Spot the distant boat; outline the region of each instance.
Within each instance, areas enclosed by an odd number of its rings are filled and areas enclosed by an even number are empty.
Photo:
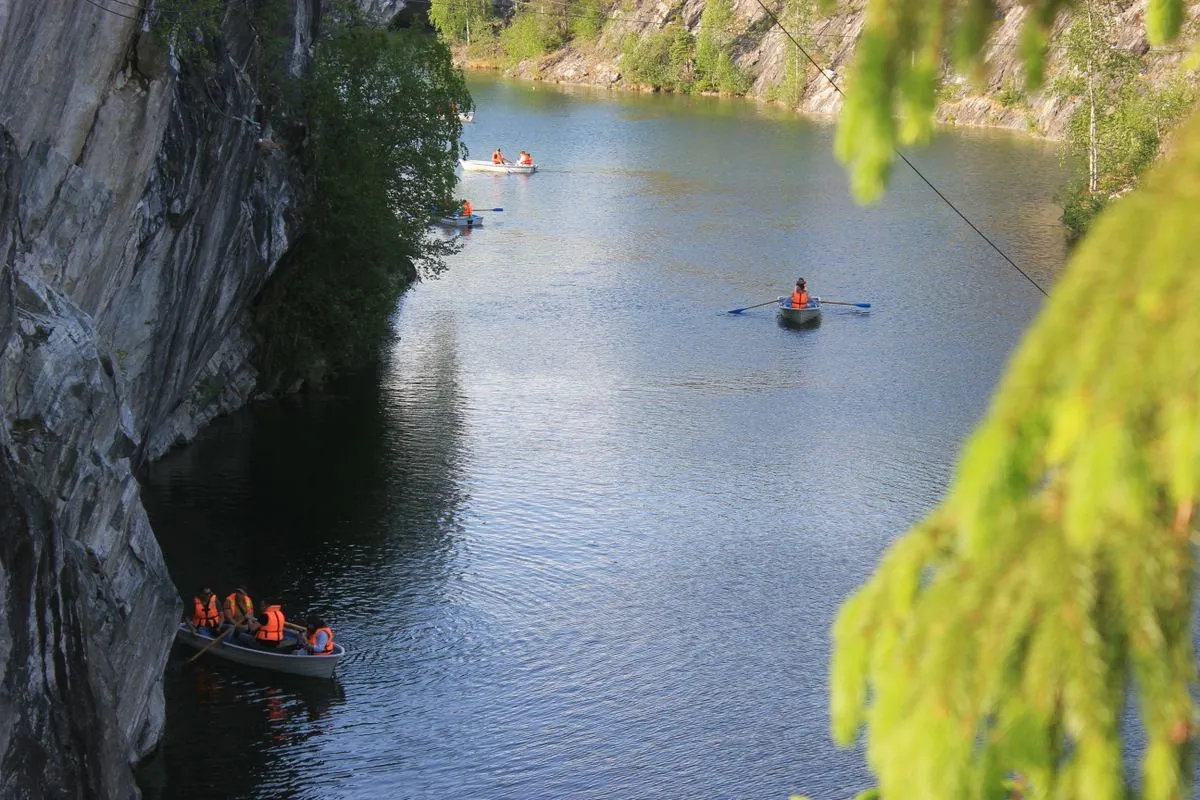
[[[438,220],[439,224],[451,227],[474,228],[483,226],[483,217],[477,214],[473,214],[468,216],[459,214],[442,216]]]
[[[473,122],[474,116],[474,111],[469,111],[471,112],[459,113],[458,116],[459,120],[465,123],[469,123]]]
[[[250,636],[240,632],[233,634],[230,639],[213,644],[214,638],[206,633],[193,632],[186,623],[179,623],[176,640],[181,644],[197,650],[207,649],[204,655],[210,655],[245,665],[258,667],[279,672],[310,677],[330,678],[345,655],[345,648],[335,642],[333,653],[326,655],[299,654],[283,651],[275,652],[258,647]],[[298,646],[298,635],[290,630],[284,636]]]
[[[797,327],[805,326],[815,323],[820,320],[821,310],[820,297],[811,297],[807,305],[797,308],[792,306],[790,296],[781,296],[778,300],[780,322],[788,326]]]
[[[531,174],[537,171],[537,167],[533,165],[521,165],[513,163],[497,164],[490,161],[460,159],[460,164],[464,171],[476,171],[512,174]]]

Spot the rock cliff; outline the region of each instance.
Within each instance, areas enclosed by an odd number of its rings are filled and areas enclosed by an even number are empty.
[[[824,77],[800,55],[802,85],[794,102],[778,99],[789,55],[797,47],[756,0],[733,0],[736,33],[735,60],[754,80],[749,95],[762,101],[782,102],[807,115],[834,116],[841,108],[841,98],[833,84],[847,92],[846,76],[864,20],[865,0],[837,3],[837,12],[818,17],[814,0],[797,0],[805,10],[800,21],[787,25],[789,31],[823,68]],[[1019,91],[1024,75],[1018,46],[1026,10],[1019,0],[999,0],[1000,13],[987,49],[987,72],[979,86],[954,73],[947,74],[937,115],[943,123],[1010,128],[1059,139],[1075,105],[1047,89],[1028,96]],[[628,36],[641,37],[675,22],[697,35],[706,0],[686,0],[672,4],[655,0],[637,0],[616,6],[599,40],[591,45],[569,46],[535,61],[527,61],[510,70],[510,74],[527,79],[608,86],[615,89],[635,89],[623,76],[620,52]],[[1142,55],[1150,51],[1144,32],[1144,13],[1149,0],[1127,0],[1116,20],[1117,46]],[[1176,66],[1187,55],[1183,47],[1167,47],[1150,53],[1148,77],[1151,81]],[[1052,45],[1047,87],[1061,67],[1061,45]],[[1189,3],[1185,40],[1194,38],[1195,22],[1200,3]],[[1056,31],[1061,32],[1070,20],[1061,14]],[[763,0],[769,8],[779,11],[781,3]]]
[[[133,471],[216,415],[244,403],[256,381],[249,363],[249,305],[290,243],[298,185],[293,164],[264,110],[263,38],[239,2],[213,20],[223,44],[179,60],[150,29],[136,0],[9,0],[0,4],[0,797],[64,796],[113,798],[137,795],[131,765],[157,744],[164,720],[161,677],[180,604],[141,504]],[[271,32],[276,61],[295,74],[306,66],[320,0],[287,0],[288,18]]]

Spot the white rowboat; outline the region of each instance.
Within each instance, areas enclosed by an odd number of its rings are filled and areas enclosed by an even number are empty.
[[[781,296],[778,301],[780,322],[788,326],[797,327],[809,325],[819,321],[821,313],[821,306],[819,297],[812,296],[807,305],[798,308],[792,307],[790,296]]]
[[[245,665],[258,667],[283,673],[309,677],[328,678],[332,676],[338,664],[346,655],[345,647],[335,642],[333,654],[323,655],[296,654],[287,650],[271,651],[258,647],[250,636],[239,632],[214,645],[214,637],[205,632],[194,631],[185,623],[179,623],[176,641],[183,645],[198,650],[208,647],[205,656],[214,656]],[[284,636],[296,646],[299,642],[298,635],[295,631],[287,630]]]
[[[511,174],[531,174],[537,171],[536,165],[521,165],[513,163],[495,164],[490,161],[460,159],[460,165],[464,171],[474,171]]]

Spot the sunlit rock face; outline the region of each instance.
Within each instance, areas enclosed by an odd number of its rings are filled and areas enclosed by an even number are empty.
[[[131,766],[157,744],[164,721],[161,678],[180,604],[139,498],[136,465],[189,438],[211,417],[242,405],[255,389],[250,323],[253,300],[295,235],[301,192],[293,155],[303,126],[270,121],[270,95],[281,90],[269,75],[300,74],[308,63],[320,0],[288,0],[288,15],[269,31],[274,68],[265,66],[263,34],[245,16],[245,4],[231,3],[219,21],[222,45],[179,55],[148,29],[136,5],[62,0],[0,1],[0,797],[125,797],[137,795]]]
[[[835,117],[841,110],[858,39],[866,20],[866,3],[838,0],[827,13],[817,15],[815,4],[798,4],[807,10],[805,19],[792,17],[778,25],[757,0],[731,0],[736,26],[743,31],[733,54],[735,62],[751,78],[749,97],[786,105],[808,115]],[[1024,86],[1024,65],[1020,41],[1028,13],[1021,0],[999,0],[983,69],[977,82],[951,70],[944,77],[935,118],[949,124],[1009,128],[1053,138],[1062,138],[1079,101],[1066,98],[1052,89],[1055,78],[1071,68],[1063,56],[1065,31],[1071,19],[1067,14],[1059,15],[1052,32],[1045,88],[1037,93],[1013,95]],[[595,47],[567,46],[537,59],[528,59],[508,69],[509,74],[525,79],[635,89],[624,72],[621,54],[625,41],[642,39],[672,24],[681,24],[699,38],[706,0],[682,0],[676,4],[657,0],[630,0],[616,5]],[[1148,51],[1144,19],[1148,0],[1132,0],[1110,20],[1117,48],[1139,54]],[[1176,48],[1165,48],[1147,62],[1144,78],[1149,85],[1157,85],[1177,72],[1180,54]],[[1189,13],[1194,14],[1200,4],[1191,2]],[[808,57],[821,66],[820,73]]]
[[[406,7],[406,0],[359,0],[359,7],[377,21],[386,24],[395,19]]]

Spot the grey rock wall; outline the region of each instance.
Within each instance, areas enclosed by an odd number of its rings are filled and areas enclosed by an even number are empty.
[[[406,0],[358,0],[358,6],[373,18],[382,24],[387,24],[403,11],[407,5]]]
[[[137,795],[130,766],[156,746],[164,723],[161,677],[180,604],[140,501],[134,471],[139,463],[188,438],[211,417],[245,403],[256,381],[249,362],[251,303],[294,236],[299,191],[287,141],[302,137],[302,130],[275,131],[263,110],[276,86],[263,59],[264,37],[243,14],[247,4],[233,3],[219,20],[224,46],[181,61],[150,31],[132,5],[102,0],[0,0],[0,797],[128,797]],[[269,34],[286,71],[297,75],[307,63],[320,0],[286,0],[291,18]]]
[[[864,21],[865,0],[839,2],[835,13],[817,17],[814,0],[807,0],[811,18],[800,29],[794,25],[788,30],[823,69],[823,76],[802,55],[803,89],[798,99],[776,100],[790,54],[796,52],[796,43],[768,18],[757,0],[732,0],[738,29],[744,33],[735,61],[754,78],[750,94],[759,100],[785,102],[803,114],[832,117],[842,109],[842,92],[854,91],[846,79]],[[1046,90],[1013,101],[1004,95],[1023,84],[1023,71],[1018,43],[1026,12],[1020,0],[998,0],[1000,10],[986,56],[987,68],[979,86],[959,75],[949,74],[936,117],[943,123],[1008,128],[1050,138],[1061,138],[1076,104]],[[637,0],[617,6],[596,46],[568,47],[536,61],[525,61],[509,72],[519,78],[557,82],[600,85],[617,89],[638,89],[624,80],[619,53],[627,36],[641,37],[672,22],[682,24],[697,35],[706,0],[685,0],[674,4],[659,0]],[[1138,54],[1148,51],[1143,20],[1148,0],[1122,0],[1121,11],[1115,19],[1118,45]],[[1147,80],[1153,82],[1186,58],[1186,48],[1170,47],[1154,52]],[[1047,87],[1062,66],[1061,49],[1051,51]],[[1200,2],[1187,2],[1187,18],[1195,20],[1200,13]],[[1059,21],[1060,32],[1068,22],[1064,15]]]

